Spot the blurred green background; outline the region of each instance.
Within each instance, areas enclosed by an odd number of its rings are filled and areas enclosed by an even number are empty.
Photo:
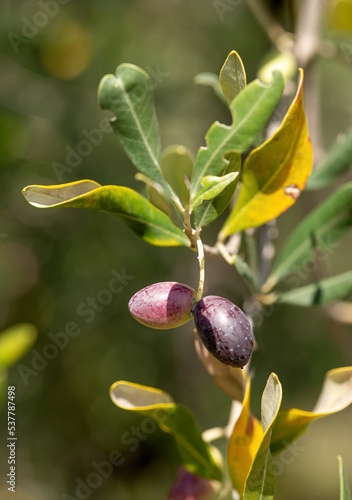
[[[86,484],[87,477],[96,471],[93,464],[106,461],[113,450],[118,450],[126,460],[85,497],[98,500],[164,499],[180,463],[173,439],[158,430],[141,440],[133,453],[127,439],[143,419],[113,406],[107,390],[114,381],[122,379],[162,388],[195,412],[202,429],[226,424],[231,400],[218,390],[196,358],[190,324],[170,332],[151,331],[131,319],[127,307],[129,298],[140,288],[158,281],[174,280],[197,286],[198,273],[195,255],[187,250],[151,247],[137,239],[118,219],[106,214],[73,209],[37,210],[25,202],[20,191],[28,184],[57,184],[87,178],[103,184],[122,184],[143,191],[142,185],[134,180],[135,171],[113,134],[103,133],[103,139],[76,160],[77,165],[57,175],[57,162],[64,166],[69,149],[77,151],[87,134],[100,127],[107,114],[98,108],[96,93],[100,79],[124,61],[144,67],[153,77],[163,147],[183,143],[195,153],[204,142],[204,134],[214,120],[229,122],[229,112],[208,88],[193,85],[193,76],[202,71],[218,72],[228,53],[234,48],[242,56],[250,82],[271,45],[244,1],[234,2],[222,20],[218,15],[215,0],[162,0],[38,1],[2,0],[0,22],[1,35],[0,120],[0,330],[22,321],[34,323],[40,332],[34,351],[41,354],[55,336],[76,322],[78,334],[41,369],[22,377],[17,365],[33,369],[33,363],[40,358],[31,351],[9,372],[9,384],[17,387],[17,500],[57,500],[66,494],[76,498],[77,479]],[[312,409],[327,369],[352,364],[352,327],[329,323],[319,311],[277,306],[254,331],[260,348],[253,356],[253,409],[259,415],[261,393],[271,371],[278,375],[284,387],[284,405]],[[302,450],[277,478],[276,498],[322,500],[338,498],[337,454],[341,454],[352,481],[352,408],[314,424],[299,441]],[[352,43],[349,37],[352,21],[345,17],[346,27],[334,24],[325,1],[325,32],[339,43],[340,57],[319,60],[319,99],[323,144],[325,148],[352,123]],[[222,295],[243,306],[244,289],[235,271],[222,261],[208,259],[206,293]],[[307,210],[328,194],[330,189],[303,195],[295,207],[279,219],[279,245]],[[129,276],[121,292],[89,315],[83,316],[79,311],[90,309],[89,299],[103,298],[113,271]],[[351,268],[351,235],[323,265],[330,275]],[[4,406],[0,417],[1,499],[9,495],[2,471],[7,471],[6,415]],[[269,6],[286,23],[285,2],[272,1]],[[213,243],[216,227],[206,232],[207,243]],[[54,9],[45,14],[43,5]]]

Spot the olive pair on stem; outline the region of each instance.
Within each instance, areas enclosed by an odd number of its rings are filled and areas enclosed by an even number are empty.
[[[206,296],[195,303],[196,294],[195,290],[185,284],[174,282],[160,282],[148,286],[137,292],[129,301],[129,311],[136,320],[146,326],[156,329],[171,329],[183,325],[193,317],[197,331],[202,342],[212,355],[224,364],[240,368],[247,364],[253,351],[254,339],[252,328],[246,316],[241,309],[227,299],[215,295]]]

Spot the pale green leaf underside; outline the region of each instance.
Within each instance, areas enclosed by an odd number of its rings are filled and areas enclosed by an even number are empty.
[[[241,153],[247,150],[251,145],[260,131],[262,131],[276,107],[280,99],[283,90],[284,84],[283,76],[279,71],[274,71],[272,85],[266,86],[257,80],[248,85],[233,101],[230,106],[233,122],[231,126],[227,126],[216,122],[212,125],[206,135],[207,146],[200,149],[196,158],[192,179],[191,188],[191,192],[193,196],[199,191],[202,177],[209,175],[217,175],[225,169],[228,163],[225,156],[231,152]]]
[[[352,183],[347,183],[333,193],[328,199],[323,202],[316,208],[294,229],[277,259],[274,265],[272,273],[268,281],[268,286],[271,288],[289,274],[293,273],[303,265],[313,259],[316,248],[325,253],[332,250],[345,235],[352,225]]]
[[[325,305],[331,302],[342,299],[351,293],[352,293],[352,271],[350,271],[340,275],[324,279],[312,284],[306,286],[291,290],[280,295],[278,299],[278,303],[286,303],[299,306],[308,307],[315,305]]]
[[[307,189],[320,189],[330,185],[337,180],[339,176],[340,176],[348,170],[352,163],[352,127],[343,136],[338,138],[328,152],[326,157],[321,164],[316,166],[307,184]]]
[[[338,455],[337,460],[338,458],[339,472],[340,494],[340,500],[351,500],[351,494],[348,482],[348,479],[345,470],[342,457]]]
[[[188,240],[182,231],[171,222],[169,217],[151,204],[147,199],[130,188],[119,186],[101,186],[93,181],[86,180],[55,186],[29,186],[22,191],[26,200],[34,206],[42,208],[65,207],[76,207],[93,209],[111,213],[118,216],[140,237],[150,244],[158,246],[189,246]]]
[[[235,181],[239,174],[239,172],[235,172],[222,176],[224,177],[208,176],[204,177],[202,180],[203,187],[197,194],[193,199],[191,205],[191,212],[196,208],[201,205],[202,202],[212,200],[222,192],[223,192],[225,188]]]

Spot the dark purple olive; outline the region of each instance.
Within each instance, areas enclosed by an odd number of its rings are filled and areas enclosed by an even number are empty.
[[[200,338],[204,345],[215,358],[227,365],[235,367],[241,368],[247,364],[253,351],[254,339],[252,328],[247,318],[241,309],[227,299],[217,296],[206,296],[197,303],[194,309],[194,317],[196,328]]]
[[[131,314],[137,321],[148,327],[158,329],[171,329],[182,325],[191,319],[191,314],[194,304],[195,290],[188,286],[181,283],[173,282],[160,282],[148,286],[139,291],[130,299],[128,308]]]

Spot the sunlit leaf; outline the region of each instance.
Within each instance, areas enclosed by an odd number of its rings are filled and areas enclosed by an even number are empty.
[[[198,333],[195,333],[194,339],[197,355],[209,374],[213,377],[215,384],[232,399],[238,401],[242,401],[245,393],[246,383],[247,376],[245,370],[227,365],[226,365],[215,358],[206,348],[200,339]]]
[[[331,278],[327,278],[306,286],[294,289],[279,295],[278,302],[291,304],[306,307],[310,307],[314,305],[324,305],[337,300],[342,299],[352,292],[352,271],[347,272]]]
[[[230,105],[230,109],[232,114],[233,123],[229,126],[216,122],[211,126],[206,135],[207,146],[200,148],[194,165],[191,187],[192,197],[196,194],[200,188],[201,181],[204,176],[211,175],[217,175],[225,169],[228,161],[225,156],[232,152],[242,153],[250,147],[258,134],[265,126],[273,112],[279,101],[284,87],[284,81],[281,73],[277,71],[273,73],[273,81],[268,87],[257,80],[251,83],[242,91],[237,96]]]
[[[245,395],[243,400],[241,413],[235,425],[228,444],[227,460],[230,476],[234,487],[242,499],[245,482],[251,466],[261,443],[263,436],[263,431],[261,423],[257,419],[250,411],[250,378],[247,376],[247,383]]]
[[[338,455],[337,460],[338,458],[339,472],[340,494],[340,500],[351,500],[351,494],[344,466],[342,457]]]
[[[143,69],[131,64],[122,64],[117,67],[115,75],[109,74],[104,77],[99,85],[98,96],[99,103],[102,108],[113,112],[115,117],[111,122],[113,129],[117,135],[124,149],[136,168],[162,186],[165,191],[172,199],[176,197],[162,174],[160,163],[161,147],[158,125],[153,102],[152,81],[149,75]]]
[[[200,73],[194,77],[194,83],[198,85],[204,86],[208,86],[212,88],[216,96],[218,97],[225,103],[227,102],[225,97],[222,91],[218,75],[214,73],[207,72],[203,72],[201,73]]]
[[[289,443],[302,434],[306,429],[309,423],[319,418],[341,411],[352,403],[352,367],[346,367],[331,370],[326,373],[322,389],[319,397],[313,411],[306,411],[293,408],[289,409],[280,410],[273,431],[271,443],[271,449],[273,453],[279,452]]]
[[[269,378],[262,397],[262,402],[261,417],[264,434],[246,480],[244,492],[244,500],[270,500],[274,498],[275,476],[272,458],[270,450],[270,443],[272,435],[272,430],[277,418],[282,399],[282,388],[278,377],[272,373]]]
[[[332,250],[345,235],[352,225],[352,183],[347,183],[333,193],[328,199],[324,201],[316,208],[295,228],[286,242],[282,250],[274,264],[273,269],[267,284],[267,288],[270,289],[289,274],[294,272],[306,263],[312,260],[316,251],[320,250],[325,253]]]
[[[234,98],[245,88],[246,84],[246,75],[244,66],[242,61],[240,57],[236,51],[232,51],[228,56],[220,72],[219,79],[222,91],[225,96],[228,103],[230,105]]]
[[[235,173],[230,173],[221,177],[213,176],[207,176],[202,179],[202,185],[204,186],[197,194],[193,199],[191,205],[190,210],[191,212],[196,208],[201,205],[203,201],[207,201],[212,200],[225,190],[225,188],[235,181],[239,174],[239,172],[233,172]]]
[[[100,186],[97,182],[84,180],[71,183],[53,186],[28,186],[23,190],[23,194],[27,201],[34,206],[42,208],[63,207],[77,207],[93,209],[108,212],[118,216],[140,237],[149,243],[158,246],[188,246],[189,242],[183,232],[170,221],[169,217],[155,207],[144,197],[130,188],[119,186]]]
[[[162,171],[167,181],[184,204],[184,207],[188,205],[190,196],[189,192],[190,188],[190,181],[192,174],[194,160],[191,152],[186,147],[179,145],[174,146],[170,146],[163,151],[161,163]]]
[[[34,325],[27,323],[20,323],[4,330],[0,334],[0,369],[3,367],[9,367],[13,365],[32,348],[37,338],[38,333],[36,328]]]
[[[119,381],[112,385],[110,389],[110,396],[113,402],[119,407],[126,410],[137,412],[146,417],[154,419],[163,431],[171,434],[175,439],[179,449],[183,463],[189,472],[208,479],[212,479],[221,480],[222,473],[212,455],[210,446],[204,441],[200,430],[191,411],[185,407],[177,404],[172,400],[171,396],[164,392],[154,388],[123,381]]]
[[[352,163],[352,127],[343,135],[339,135],[335,142],[329,150],[327,155],[321,164],[316,166],[307,183],[307,189],[320,189],[329,186],[348,170]]]
[[[196,208],[194,212],[195,224],[198,229],[209,224],[215,220],[222,214],[229,204],[232,198],[238,183],[239,175],[237,175],[233,182],[230,183],[221,193],[211,200],[207,201],[203,201],[201,205]],[[241,155],[236,153],[231,153],[228,158],[229,162],[222,174],[224,176],[233,173],[239,173],[241,168]]]
[[[303,71],[301,71],[301,77],[296,96],[287,113],[280,128],[274,135],[258,148],[252,151],[243,165],[242,186],[236,205],[224,225],[219,235],[221,240],[237,231],[241,231],[247,228],[259,226],[277,217],[293,205],[304,188],[311,171],[313,163],[312,148],[308,133],[307,124],[303,106]]]

